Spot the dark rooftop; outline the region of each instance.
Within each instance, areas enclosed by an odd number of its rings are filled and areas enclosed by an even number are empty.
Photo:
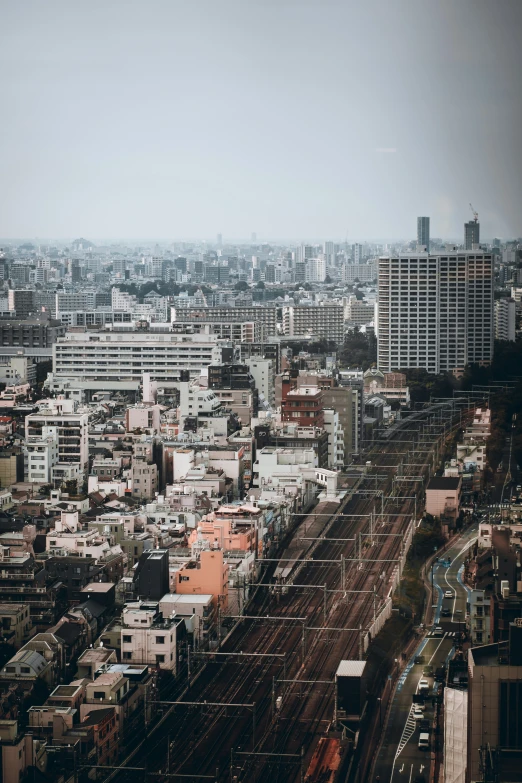
[[[453,477],[433,477],[429,482],[427,486],[427,490],[454,490],[458,488],[462,479]]]

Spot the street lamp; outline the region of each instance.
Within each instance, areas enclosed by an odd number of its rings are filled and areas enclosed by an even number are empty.
[[[383,727],[382,726],[382,713],[381,709],[382,703],[382,698],[380,697],[378,697],[379,709],[379,728]]]

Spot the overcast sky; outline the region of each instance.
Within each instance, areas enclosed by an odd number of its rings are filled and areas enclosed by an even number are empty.
[[[214,238],[219,231],[226,239],[248,238],[256,231],[259,239],[389,239],[415,236],[417,215],[431,215],[432,236],[461,238],[463,222],[471,218],[470,200],[479,214],[482,237],[522,235],[522,0],[132,0],[43,0],[2,1],[0,32],[0,236],[36,238]]]

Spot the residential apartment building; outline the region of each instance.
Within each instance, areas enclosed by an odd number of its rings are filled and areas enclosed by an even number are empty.
[[[413,367],[419,367],[436,374],[443,371],[461,372],[468,363],[487,365],[492,361],[493,349],[493,256],[485,251],[462,252],[449,250],[444,255],[432,256],[426,253],[379,259],[378,283],[379,293],[377,326],[378,342],[378,367],[383,371]]]
[[[131,663],[157,665],[162,669],[169,670],[176,674],[178,658],[178,641],[184,637],[185,629],[184,620],[180,618],[164,618],[160,612],[157,602],[136,602],[125,605],[122,614],[121,643],[121,654],[122,662],[127,664]]]
[[[282,420],[301,426],[324,427],[323,402],[323,391],[316,386],[301,386],[301,387],[289,390],[282,401],[281,408],[281,414]]]
[[[56,302],[55,307],[58,319],[61,312],[73,311],[87,311],[94,310],[96,306],[96,290],[75,292],[56,292]]]
[[[472,645],[478,645],[487,644],[490,640],[490,603],[486,596],[485,590],[481,589],[471,589],[468,594],[469,604],[469,629]]]
[[[195,307],[171,308],[171,318],[174,323],[179,318],[184,322],[223,322],[227,321],[236,322],[260,322],[263,326],[263,338],[271,337],[277,335],[277,308],[273,306],[253,306],[249,307],[243,306],[213,306],[209,307]]]
[[[502,298],[495,301],[495,339],[505,341],[515,341],[516,337],[516,303],[514,299],[510,298]]]
[[[211,335],[219,339],[233,341],[237,343],[253,343],[262,341],[263,337],[263,324],[258,321],[227,321],[205,320],[201,319],[197,320],[186,320],[181,317],[177,320],[172,322],[172,330],[174,333],[205,334]]]
[[[322,390],[324,408],[332,409],[339,414],[339,424],[342,435],[342,448],[344,464],[349,464],[352,460],[352,455],[358,453],[359,449],[359,392],[349,387],[343,387],[326,388]]]
[[[258,392],[270,406],[274,406],[275,402],[275,374],[276,376],[275,363],[271,359],[255,358],[246,359],[246,363],[254,380]]]
[[[295,305],[283,307],[283,331],[286,336],[300,336],[311,338],[332,340],[342,344],[344,336],[344,309],[342,305],[330,304],[323,304],[319,305]]]
[[[10,289],[8,292],[8,304],[9,310],[15,312],[17,317],[21,319],[24,319],[35,313],[35,293],[34,289]]]
[[[509,757],[518,751],[518,771],[520,767],[519,755],[522,748],[522,712],[520,705],[522,698],[522,623],[520,618],[510,624],[509,641],[475,647],[468,650],[468,718],[467,741],[467,770],[465,779],[471,783],[484,780],[483,772],[492,762],[493,771],[500,772],[503,765],[509,763]],[[501,776],[489,777],[490,780],[516,780],[515,776]]]
[[[30,414],[25,418],[25,433],[28,446],[34,445],[43,447],[45,439],[50,436],[56,439],[58,447],[58,462],[53,467],[53,476],[59,464],[68,465],[75,468],[78,474],[83,474],[88,466],[88,423],[89,415],[85,412],[80,412],[75,401],[58,398],[45,400],[40,403],[38,412]],[[54,458],[51,453],[46,457],[46,453],[35,452],[31,463],[34,467],[38,461],[42,464],[43,472],[47,463]]]
[[[352,284],[357,281],[362,282],[371,282],[375,280],[377,276],[376,263],[372,261],[366,264],[355,263],[349,264],[345,264],[342,269],[342,281],[349,284]]]
[[[55,386],[65,379],[80,382],[92,389],[99,389],[99,383],[105,383],[104,388],[118,389],[127,382],[139,383],[144,373],[149,373],[152,380],[171,381],[180,377],[181,371],[187,370],[191,378],[199,377],[203,368],[222,359],[222,349],[215,337],[208,335],[178,335],[168,331],[155,330],[149,331],[134,330],[130,331],[76,332],[68,333],[55,344],[53,351],[53,373],[52,382]]]
[[[365,325],[374,320],[375,308],[374,306],[359,300],[354,296],[350,296],[344,310],[344,316],[347,322],[360,326]]]
[[[52,356],[52,345],[61,337],[65,335],[66,330],[60,321],[43,317],[33,317],[25,320],[13,319],[0,319],[0,356],[19,356],[21,351],[25,357],[29,357],[37,361],[48,361]]]
[[[41,436],[30,437],[26,440],[25,449],[27,460],[26,466],[27,470],[27,480],[32,483],[39,484],[46,484],[52,482],[52,473],[53,469],[59,460],[59,452],[57,432],[56,427],[43,427]]]

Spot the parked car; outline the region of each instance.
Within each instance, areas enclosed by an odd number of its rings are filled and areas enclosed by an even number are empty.
[[[423,719],[419,721],[419,728],[421,732],[427,732],[429,733],[431,729],[431,722],[428,718],[423,718]]]
[[[429,682],[426,678],[422,678],[419,680],[418,687],[418,693],[427,695],[429,692]]]
[[[420,720],[424,718],[424,714],[422,710],[418,707],[416,706],[413,711],[413,717],[415,721]]]

